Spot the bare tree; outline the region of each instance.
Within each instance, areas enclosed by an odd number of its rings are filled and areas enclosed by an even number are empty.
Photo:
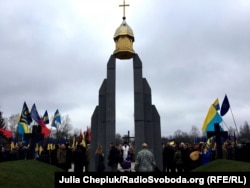
[[[123,139],[121,135],[122,134],[116,133],[115,138],[115,143],[118,147],[119,144],[123,143]]]
[[[228,131],[229,136],[230,135],[234,135],[234,134],[236,131],[236,129],[230,126],[227,131]]]
[[[177,144],[183,142],[189,142],[190,140],[190,136],[188,135],[189,134],[180,130],[178,130],[174,132],[174,140]]]
[[[177,138],[182,136],[183,132],[182,131],[178,129],[178,131],[177,129],[174,133],[174,137]]]
[[[16,133],[18,121],[18,114],[15,114],[11,115],[8,119],[8,126],[14,135]]]
[[[190,136],[191,136],[193,140],[198,137],[199,137],[201,133],[200,132],[198,128],[194,125],[193,125],[190,132]]]
[[[0,110],[0,128],[6,129],[6,126],[5,121],[3,117],[3,114]]]
[[[71,121],[68,115],[64,116],[62,118],[61,124],[57,124],[56,130],[54,135],[58,141],[66,139],[67,140],[74,134],[73,127],[71,123]]]
[[[245,141],[249,141],[250,139],[249,140],[250,134],[250,127],[246,121],[242,127],[240,127],[240,136],[242,141],[245,140]]]

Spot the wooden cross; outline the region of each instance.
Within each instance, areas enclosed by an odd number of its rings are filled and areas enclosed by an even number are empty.
[[[42,133],[41,132],[41,127],[38,125],[33,125],[32,129],[32,133],[25,133],[24,136],[24,140],[29,142],[30,146],[29,147],[30,156],[33,160],[35,157],[35,153],[36,143],[37,143],[44,138],[44,134]]]
[[[123,19],[127,18],[125,16],[125,7],[128,6],[129,6],[129,4],[125,4],[125,0],[124,0],[122,5],[119,5],[119,7],[123,7]]]
[[[125,140],[126,138],[129,145],[130,142],[130,138],[134,138],[135,137],[130,137],[130,131],[128,131],[128,135],[123,137]]]
[[[218,123],[215,123],[214,126],[214,130],[216,131],[209,131],[207,132],[207,136],[208,138],[214,136],[215,136],[216,146],[217,157],[215,157],[219,159],[223,158],[222,145],[221,141],[221,137],[228,138],[228,132],[226,131],[220,131],[220,127]]]

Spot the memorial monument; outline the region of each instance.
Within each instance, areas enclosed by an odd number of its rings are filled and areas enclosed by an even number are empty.
[[[142,77],[142,63],[138,55],[133,48],[134,36],[133,31],[126,21],[125,12],[125,6],[130,6],[123,1],[123,4],[118,6],[123,7],[123,12],[122,23],[116,30],[114,35],[115,49],[113,53],[110,57],[107,64],[107,78],[104,79],[99,90],[99,103],[95,108],[91,118],[91,141],[90,145],[91,149],[90,158],[90,171],[95,171],[95,151],[98,145],[102,145],[105,158],[106,171],[110,170],[107,165],[107,159],[109,152],[109,143],[115,141],[116,129],[116,59],[125,60],[131,59],[133,64],[134,94],[134,118],[135,146],[134,144],[136,154],[141,148],[143,142],[146,142],[153,153],[155,157],[158,166],[162,171],[162,160],[161,137],[161,130],[160,117],[156,107],[152,103],[151,89],[149,84],[146,79]]]

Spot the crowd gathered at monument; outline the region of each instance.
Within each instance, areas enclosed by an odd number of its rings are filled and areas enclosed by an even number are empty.
[[[143,143],[136,154],[135,149],[131,143],[125,142],[118,145],[110,142],[108,155],[106,156],[105,155],[101,144],[95,149],[94,170],[96,172],[103,172],[107,171],[112,172],[177,172],[189,172],[202,165],[205,165],[218,158],[216,147],[216,143],[212,142],[212,143],[203,142],[192,144],[168,142],[161,145],[162,149],[162,166],[159,166],[156,162],[154,154],[150,149],[147,143]],[[72,148],[68,143],[56,144],[53,149],[44,148],[40,154],[36,149],[35,156],[31,154],[28,147],[19,142],[12,151],[4,147],[0,147],[0,162],[19,160],[37,160],[49,164],[54,165],[65,171],[80,172],[89,172],[91,144],[84,145],[78,144]],[[234,141],[225,141],[222,145],[222,159],[237,160],[241,161],[243,156],[245,155],[239,146]],[[107,164],[105,164],[105,157],[107,158]]]

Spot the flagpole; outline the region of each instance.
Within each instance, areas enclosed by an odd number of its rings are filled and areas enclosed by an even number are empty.
[[[51,156],[51,152],[52,148],[50,144],[51,140],[52,126],[52,122],[53,122],[52,120],[50,127],[50,132],[48,142],[47,144],[50,146],[49,149],[49,154],[50,164],[52,164]]]
[[[223,122],[222,122],[225,126],[227,129],[228,131],[229,129],[225,121],[223,119]]]
[[[234,115],[233,115],[231,107],[230,108],[230,109],[232,116],[235,126],[238,136],[239,137],[240,137],[239,133],[235,120]]]

